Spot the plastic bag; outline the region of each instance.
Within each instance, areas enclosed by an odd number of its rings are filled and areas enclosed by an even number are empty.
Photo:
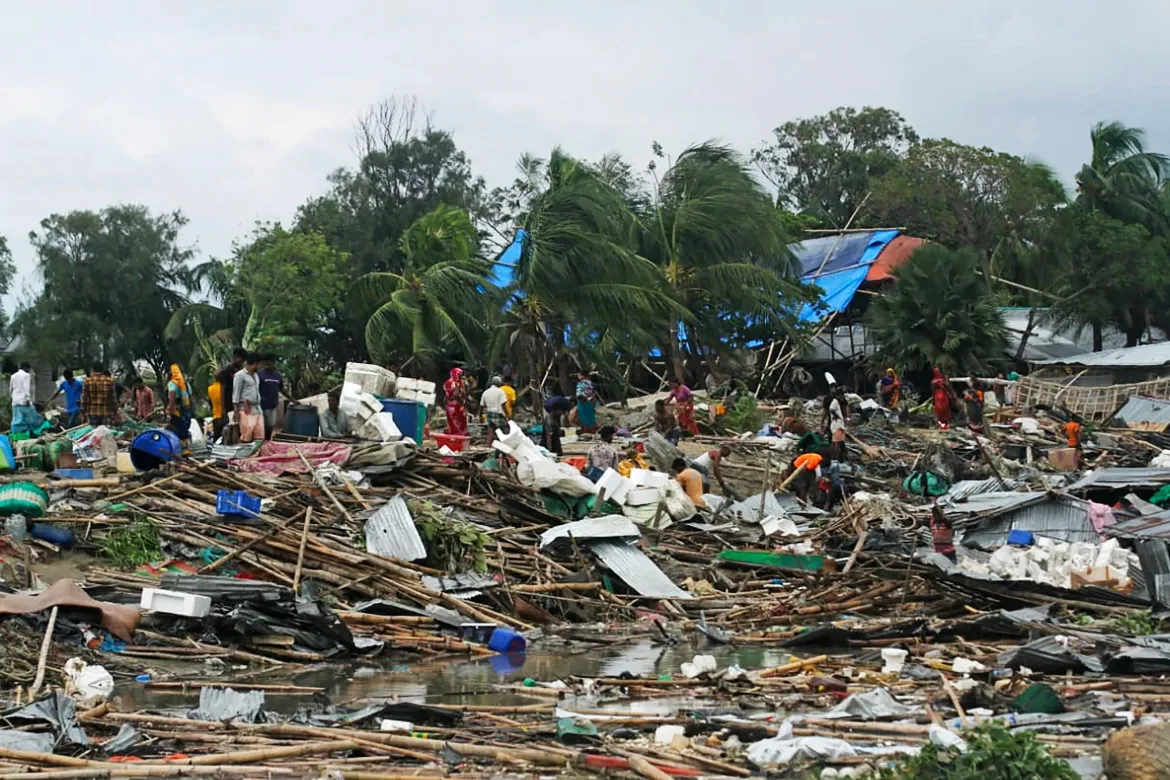
[[[74,657],[67,661],[63,670],[67,679],[66,692],[75,695],[83,700],[95,698],[103,700],[113,693],[114,681],[112,675],[103,667],[99,665],[88,665],[82,658]]]

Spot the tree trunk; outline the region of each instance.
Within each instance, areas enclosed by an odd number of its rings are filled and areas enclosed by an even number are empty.
[[[680,352],[679,339],[679,326],[677,320],[671,324],[666,356],[671,370],[678,381],[686,384],[686,373]]]
[[[1093,352],[1099,352],[1103,350],[1103,335],[1102,326],[1098,323],[1092,324]]]
[[[1014,359],[1017,363],[1022,361],[1026,350],[1026,346],[1034,327],[1037,314],[1036,307],[1029,308],[1029,315],[1026,328],[1021,337],[1019,345],[1015,354]]]
[[[981,270],[985,281],[989,290],[991,289],[992,275],[990,260],[990,253],[986,248],[980,249],[979,255]]]

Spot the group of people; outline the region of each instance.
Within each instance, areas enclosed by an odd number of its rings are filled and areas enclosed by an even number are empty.
[[[229,436],[243,443],[271,438],[276,429],[281,398],[287,398],[283,377],[275,365],[275,356],[268,354],[251,353],[236,347],[228,364],[217,372],[209,389],[209,396],[212,407],[212,434],[214,439],[220,439],[232,424],[236,429]],[[178,368],[172,365],[172,382]],[[183,393],[190,398],[184,383]]]
[[[517,395],[510,375],[493,375],[487,388],[480,397],[480,407],[488,427],[487,442],[490,446],[496,429],[504,427],[513,416]],[[444,406],[446,417],[446,433],[455,436],[468,436],[468,405],[472,389],[471,383],[462,368],[455,367],[450,370],[448,378],[443,384]]]
[[[695,415],[694,394],[690,387],[673,378],[668,381],[670,391],[665,399],[660,399],[655,402],[655,411],[654,422],[656,431],[673,444],[677,444],[682,438],[697,436],[699,432]]]
[[[86,376],[76,376],[72,370],[65,370],[53,393],[46,401],[47,406],[63,395],[65,410],[63,428],[70,429],[86,424],[96,427],[120,422],[124,413],[148,420],[155,410],[155,395],[139,376],[132,377],[128,387],[116,381],[111,375],[104,364],[99,362],[94,364]],[[46,423],[35,403],[31,365],[24,361],[10,378],[10,394],[12,405],[12,432],[16,434],[35,435]]]

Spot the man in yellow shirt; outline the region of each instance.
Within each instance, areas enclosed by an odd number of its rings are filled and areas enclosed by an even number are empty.
[[[504,405],[504,411],[506,416],[509,420],[513,418],[514,408],[517,395],[513,385],[512,377],[510,375],[503,378],[503,384],[501,388],[507,399]]]

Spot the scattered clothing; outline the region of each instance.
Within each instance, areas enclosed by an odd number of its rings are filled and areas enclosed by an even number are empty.
[[[339,407],[336,412],[328,409],[321,413],[319,417],[320,434],[324,438],[340,438],[348,436],[348,418],[346,413]]]
[[[604,470],[611,468],[616,468],[620,458],[618,451],[610,444],[604,441],[596,441],[588,451],[586,459],[588,467]]]
[[[646,470],[650,470],[650,464],[640,453],[632,458],[628,457],[620,461],[615,468],[620,476],[627,478],[631,476],[632,470],[636,468]]]

